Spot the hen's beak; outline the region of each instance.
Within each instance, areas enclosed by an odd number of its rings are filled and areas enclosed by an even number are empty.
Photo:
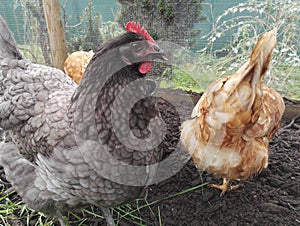
[[[151,42],[150,45],[148,54],[152,56],[153,59],[159,59],[165,61],[167,61],[168,60],[163,50],[155,43]]]

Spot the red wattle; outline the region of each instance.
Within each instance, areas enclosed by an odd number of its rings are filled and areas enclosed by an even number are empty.
[[[141,64],[139,68],[139,72],[142,74],[146,74],[147,73],[151,70],[152,66],[152,62],[145,62]]]

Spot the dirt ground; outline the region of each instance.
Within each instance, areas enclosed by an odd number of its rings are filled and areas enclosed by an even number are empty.
[[[243,185],[243,187],[233,191],[227,192],[224,196],[220,197],[220,193],[217,189],[210,188],[209,184],[214,183],[221,183],[221,180],[216,178],[209,174],[203,172],[201,177],[190,160],[175,176],[156,185],[149,186],[147,194],[147,201],[150,203],[157,200],[162,200],[150,206],[151,210],[147,207],[133,213],[145,220],[139,224],[139,220],[134,220],[129,217],[123,219],[117,224],[122,226],[137,225],[191,226],[206,225],[214,226],[215,225],[255,225],[259,226],[264,225],[274,225],[300,226],[300,115],[291,119],[285,119],[279,132],[272,140],[270,144],[270,151],[269,166],[261,174],[249,179],[245,181],[235,182]],[[201,188],[171,198],[165,199],[164,198],[203,183],[208,183]],[[105,221],[98,218],[89,217],[84,225],[105,225]],[[291,102],[286,100],[286,105],[300,106],[300,101]],[[131,206],[137,206],[137,201],[132,201]],[[78,221],[74,220],[71,225],[78,225]],[[2,181],[4,176],[0,169],[0,171]],[[115,219],[118,215],[114,213]],[[146,203],[139,203],[140,206]],[[186,111],[191,111],[187,107]],[[23,223],[25,225],[26,221],[18,223]]]
[[[208,185],[202,188],[186,194],[178,196],[172,199],[166,200],[153,207],[159,206],[163,225],[189,225],[193,226],[204,225],[274,225],[300,225],[300,132],[299,128],[300,122],[300,117],[298,123],[285,130],[279,135],[272,140],[269,167],[259,175],[246,181],[237,182],[245,186],[240,189],[226,193],[223,197],[219,196],[220,192],[212,188]],[[190,161],[179,173],[172,178],[157,186],[152,186],[148,201],[163,197],[167,194],[171,194],[201,183],[219,183],[222,181],[206,173],[202,174],[201,179]],[[282,122],[286,125],[291,122]],[[151,223],[151,218],[149,215],[149,220]]]
[[[159,208],[162,225],[188,225],[193,226],[204,225],[208,225],[212,226],[217,225],[255,225],[259,226],[264,225],[300,225],[300,114],[292,119],[283,120],[282,125],[280,130],[270,143],[270,151],[269,166],[259,175],[244,181],[236,182],[243,185],[243,188],[228,192],[222,197],[220,197],[220,191],[210,188],[209,184],[213,183],[221,183],[221,179],[218,179],[204,172],[200,177],[191,160],[178,174],[168,180],[149,188],[148,202],[162,198],[168,195],[176,193],[202,183],[209,183],[205,186],[197,190],[169,199],[160,202],[152,207],[153,211]],[[149,222],[157,222],[149,225],[158,225],[157,213],[154,217],[150,215],[148,210],[141,211],[141,216]],[[300,107],[300,101],[292,101],[285,100],[287,107]],[[285,114],[287,118],[292,115]]]

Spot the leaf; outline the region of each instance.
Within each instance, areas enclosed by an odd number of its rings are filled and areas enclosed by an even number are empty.
[[[236,47],[232,47],[233,52],[236,54],[238,53],[238,49]]]
[[[287,48],[283,48],[283,50],[282,48],[280,52],[283,53],[287,52],[291,49]]]
[[[222,32],[218,33],[215,35],[218,39],[219,38],[224,36]]]
[[[246,8],[239,8],[239,12],[243,12],[245,9]]]

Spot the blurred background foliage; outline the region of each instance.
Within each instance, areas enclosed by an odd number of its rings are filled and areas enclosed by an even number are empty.
[[[296,99],[300,99],[300,45],[299,41],[300,31],[300,6],[298,1],[288,0],[226,0],[222,1],[210,0],[105,0],[98,1],[94,0],[77,1],[72,0],[60,0],[63,25],[64,25],[69,53],[79,50],[89,51],[104,42],[124,32],[124,24],[131,20],[139,22],[145,27],[156,40],[178,44],[172,50],[172,65],[164,65],[158,64],[152,75],[160,78],[161,86],[197,91],[203,91],[209,83],[219,77],[233,73],[248,59],[251,50],[261,34],[278,26],[278,43],[274,52],[271,69],[265,79],[267,83],[275,88],[285,96]],[[42,0],[0,0],[0,13],[5,18],[12,29],[17,41],[25,55],[35,62],[51,65],[51,57],[46,25],[42,8]]]

